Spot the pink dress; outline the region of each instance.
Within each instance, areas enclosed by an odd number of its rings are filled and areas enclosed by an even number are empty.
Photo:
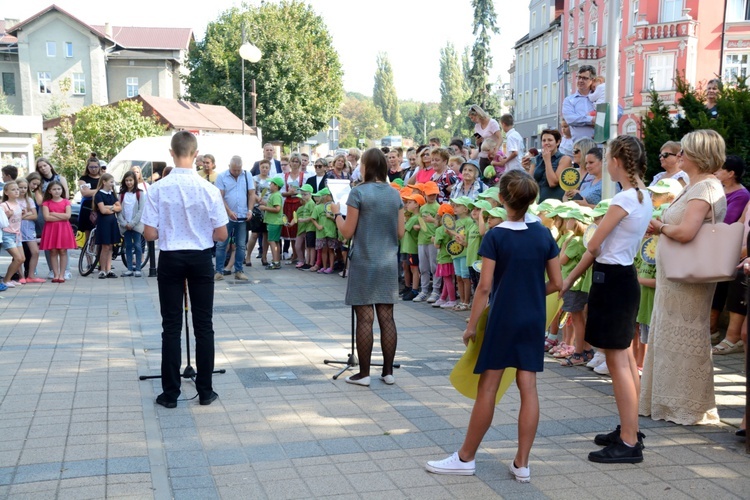
[[[42,233],[40,247],[41,250],[75,249],[77,247],[71,224],[68,219],[63,221],[46,221]],[[49,213],[66,213],[66,207],[70,206],[70,201],[65,198],[58,202],[51,200],[44,201],[42,205],[48,207]]]

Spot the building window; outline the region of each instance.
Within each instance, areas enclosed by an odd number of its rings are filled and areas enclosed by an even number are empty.
[[[556,61],[559,57],[560,50],[559,49],[559,38],[560,37],[556,36],[553,38],[552,45],[552,60]]]
[[[84,73],[73,73],[73,91],[74,95],[86,95],[85,77]]]
[[[541,21],[543,26],[547,26],[546,25],[549,21],[547,18],[547,5],[543,3],[541,10]]]
[[[596,46],[598,41],[598,20],[592,19],[590,24],[589,41],[589,45]]]
[[[531,15],[531,28],[532,30],[536,29],[537,25],[537,21],[536,12],[532,12]]]
[[[528,114],[530,114],[531,110],[531,100],[529,91],[525,91],[525,95],[524,106]]]
[[[750,63],[749,65],[750,54],[746,53],[744,54],[729,54],[725,56],[724,73],[724,80],[728,82],[733,82],[739,77],[746,78],[750,73]]]
[[[628,62],[626,66],[626,95],[630,96],[634,94],[635,76],[635,62]]]
[[[518,59],[518,63],[517,67],[519,72],[522,73],[523,73],[524,67],[524,58],[523,54],[519,54]]]
[[[531,67],[531,55],[530,51],[526,51],[526,60],[525,71],[528,72],[530,71]]]
[[[539,67],[539,48],[540,47],[536,46],[533,49],[534,57],[533,64],[535,69]]]
[[[134,97],[139,95],[138,81],[138,77],[127,77],[126,80],[126,93],[127,97]]]
[[[585,30],[584,23],[580,23],[578,27],[578,35],[579,43],[582,45],[585,39]]]
[[[682,16],[683,4],[683,0],[661,0],[661,9],[660,22],[664,23],[678,21]]]
[[[548,86],[544,85],[542,89],[542,104],[541,102],[542,107],[547,107],[548,105]]]
[[[625,124],[624,129],[624,133],[627,135],[636,136],[637,138],[638,134],[638,129],[637,124],[634,120],[630,120]]]
[[[13,73],[7,73],[3,72],[2,75],[2,89],[3,93],[7,96],[13,96],[16,94],[15,83],[15,78]]]
[[[68,58],[72,58],[73,56],[73,46],[72,42],[65,42],[65,57]]]
[[[658,91],[671,90],[674,88],[673,81],[675,74],[675,67],[674,69],[675,59],[675,53],[665,53],[661,54],[652,54],[648,56],[648,69],[647,73],[648,83],[647,87]]]
[[[727,0],[727,22],[741,22],[750,20],[750,2],[747,0]]]
[[[549,42],[545,41],[543,45],[543,64],[545,64],[545,65],[549,63]]]
[[[639,0],[631,0],[630,7],[631,7],[630,18],[630,23],[629,27],[628,34],[634,34],[636,25],[638,21],[639,11]]]
[[[56,57],[56,42],[52,41],[47,41],[46,44],[46,48],[47,56],[50,57]]]
[[[534,87],[533,91],[532,106],[535,110],[537,108],[539,104],[538,101],[538,89]]]
[[[51,85],[51,76],[49,72],[38,72],[38,82],[39,92],[43,94],[52,94]]]
[[[557,103],[558,95],[558,83],[556,82],[552,82],[551,87],[551,91],[550,102],[553,103]]]

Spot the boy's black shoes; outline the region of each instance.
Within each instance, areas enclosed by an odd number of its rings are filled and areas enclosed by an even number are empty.
[[[613,464],[626,463],[639,463],[643,461],[643,456],[642,452],[643,446],[640,442],[632,447],[625,445],[620,438],[616,436],[616,441],[596,452],[592,452],[588,455],[588,459],[593,462]]]
[[[200,405],[209,405],[213,402],[218,398],[218,394],[214,392],[213,391],[211,395],[209,398],[205,399],[200,399],[199,401]]]
[[[618,425],[615,430],[607,434],[600,434],[596,435],[594,440],[595,444],[602,446],[607,446],[613,443],[620,438],[621,427],[622,426]],[[643,439],[645,438],[645,434],[639,431],[638,431],[637,435],[638,441],[643,448],[645,448],[645,445],[643,445]]]
[[[169,399],[164,396],[164,394],[160,394],[156,399],[156,403],[166,408],[171,409],[176,408],[177,404],[176,401],[172,400]]]

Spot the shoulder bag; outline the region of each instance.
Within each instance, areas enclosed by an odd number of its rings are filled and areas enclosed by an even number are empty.
[[[737,222],[730,225],[725,223],[716,223],[714,209],[709,190],[709,201],[711,213],[711,223],[704,223],[692,241],[685,243],[681,243],[668,237],[660,237],[657,248],[657,252],[660,256],[659,264],[663,267],[667,279],[677,282],[690,283],[709,283],[733,280],[737,271],[736,267],[740,260],[742,241],[744,230],[742,223]]]

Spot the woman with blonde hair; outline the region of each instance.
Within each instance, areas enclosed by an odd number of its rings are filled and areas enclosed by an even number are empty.
[[[656,288],[653,313],[651,320],[649,346],[644,364],[640,400],[640,414],[656,420],[667,420],[682,425],[719,424],[719,418],[715,400],[713,367],[709,332],[710,328],[709,314],[716,283],[684,283],[671,281],[665,276],[662,261],[666,258],[659,245],[656,255]],[[714,216],[717,223],[724,220],[727,208],[726,198],[720,182],[713,174],[724,164],[726,155],[724,139],[714,130],[697,130],[686,135],[681,142],[682,149],[677,155],[680,167],[689,176],[689,184],[663,214],[660,220],[654,219],[649,228],[662,239],[669,238],[684,244],[690,243],[696,236],[702,225],[711,222]]]
[[[654,186],[660,180],[664,178],[672,178],[678,180],[683,187],[689,183],[688,175],[681,169],[678,155],[681,150],[681,146],[679,142],[673,141],[668,141],[661,146],[659,158],[661,167],[664,171],[656,174],[653,178],[649,186]]]

